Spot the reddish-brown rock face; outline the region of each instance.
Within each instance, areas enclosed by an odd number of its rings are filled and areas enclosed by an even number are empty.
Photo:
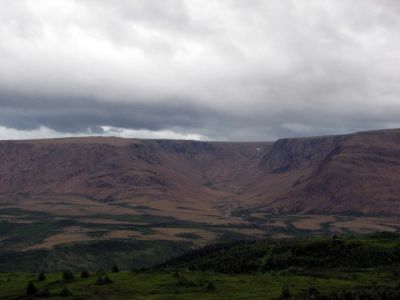
[[[0,141],[0,199],[30,199],[38,196],[65,195],[84,197],[97,201],[147,203],[154,208],[165,203],[169,205],[199,209],[213,208],[228,200],[234,203],[235,208],[255,208],[267,211],[275,210],[308,213],[359,213],[400,214],[400,129],[358,133],[349,135],[278,140],[274,143],[238,143],[124,139],[95,137],[21,141]]]
[[[325,213],[371,213],[400,214],[400,130],[383,130],[381,131],[365,132],[341,136],[322,137],[282,140],[275,143],[269,153],[263,157],[261,163],[264,167],[267,177],[276,177],[281,178],[286,190],[275,196],[267,197],[267,207],[275,207],[289,211]]]

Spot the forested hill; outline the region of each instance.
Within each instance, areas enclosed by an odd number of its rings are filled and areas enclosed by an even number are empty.
[[[369,268],[392,266],[400,266],[400,238],[399,234],[381,233],[362,237],[336,237],[304,238],[285,240],[266,240],[234,242],[234,243],[214,245],[190,252],[170,260],[159,267],[228,273],[241,273],[264,272],[286,270],[294,271],[298,273],[307,274],[311,272],[336,269]]]

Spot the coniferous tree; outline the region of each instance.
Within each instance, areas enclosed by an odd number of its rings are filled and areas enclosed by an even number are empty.
[[[29,282],[29,283],[26,290],[26,294],[29,295],[33,295],[37,293],[38,291],[34,284],[32,283],[34,282]]]
[[[289,288],[287,287],[283,287],[281,294],[281,299],[289,299],[291,298],[291,294]]]
[[[41,271],[38,275],[38,281],[45,281],[46,278],[44,273],[42,272]]]
[[[82,270],[81,273],[81,278],[89,278],[90,276],[89,272],[86,270]]]
[[[65,281],[71,281],[75,278],[74,277],[73,273],[69,270],[65,270],[62,275],[62,279]]]
[[[103,284],[111,284],[113,281],[106,275],[103,280]]]
[[[114,273],[118,273],[119,271],[119,269],[117,265],[114,265],[112,268],[112,272]]]

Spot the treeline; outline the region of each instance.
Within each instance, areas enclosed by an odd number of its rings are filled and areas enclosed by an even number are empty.
[[[148,267],[164,261],[171,256],[180,254],[190,249],[190,244],[174,241],[153,241],[131,240],[105,240],[103,241],[95,241],[88,243],[74,243],[56,246],[54,249],[38,249],[26,251],[0,251],[0,272],[12,272],[16,271],[27,272],[38,272],[42,271],[51,272],[58,272],[67,269],[71,269],[84,268],[93,270],[109,268],[113,264],[117,264],[127,269],[144,267]]]
[[[364,268],[400,265],[400,240],[398,235],[375,236],[352,238],[344,238],[330,237],[314,239],[304,238],[300,239],[284,240],[245,241],[226,244],[214,245],[190,252],[170,260],[158,267],[184,268],[190,270],[210,271],[226,273],[247,273],[251,272],[289,269],[300,271],[318,269],[347,268]]]
[[[171,267],[181,267],[190,270],[211,271],[225,273],[243,273],[255,271],[259,269],[259,258],[265,254],[269,246],[263,242],[257,241],[237,241],[235,242],[212,245],[196,250],[188,252],[175,258],[170,259],[165,263],[156,267],[157,269],[161,269]]]
[[[389,248],[382,245],[376,245],[370,244],[366,241],[351,241],[333,239],[331,240],[318,241],[309,243],[300,241],[292,243],[277,245],[272,250],[262,267],[265,270],[277,270],[289,268],[346,268],[350,267],[355,268],[362,267],[362,268],[382,266],[396,264],[400,264],[400,250],[399,246]]]

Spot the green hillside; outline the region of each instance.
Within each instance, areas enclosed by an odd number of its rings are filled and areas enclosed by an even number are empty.
[[[69,272],[44,274],[45,279],[37,273],[0,273],[0,299],[161,299],[347,299],[400,299],[400,237],[395,234],[377,234],[363,237],[325,237],[301,238],[286,240],[266,240],[237,242],[210,246],[184,254],[150,269],[138,270],[125,270],[118,272],[117,268],[102,270],[91,270],[86,274],[76,270],[72,271],[73,277]],[[124,269],[124,265],[118,267]]]

